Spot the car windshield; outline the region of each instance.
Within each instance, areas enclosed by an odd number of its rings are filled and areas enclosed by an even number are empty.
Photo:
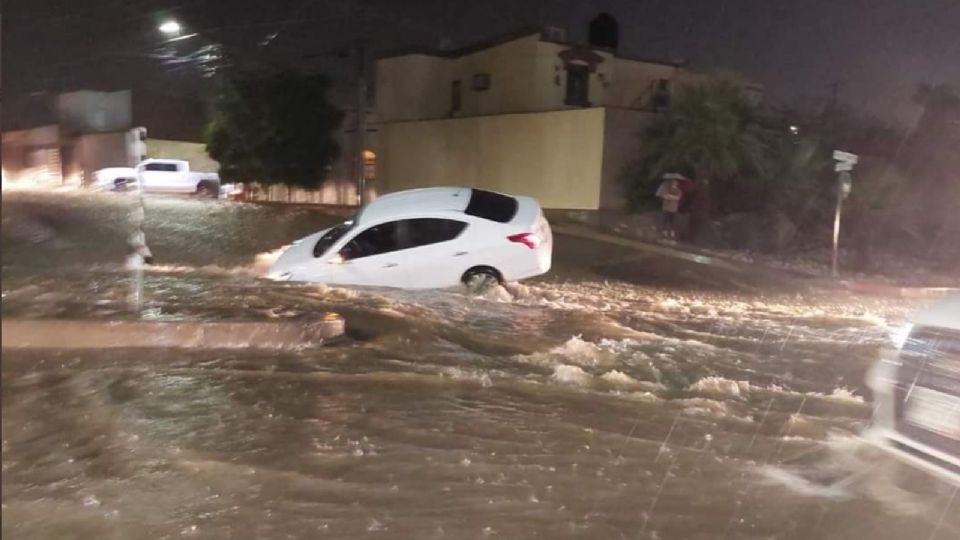
[[[326,253],[330,248],[334,244],[348,232],[353,226],[354,221],[348,221],[337,225],[327,231],[314,245],[313,252],[314,257],[319,257]]]

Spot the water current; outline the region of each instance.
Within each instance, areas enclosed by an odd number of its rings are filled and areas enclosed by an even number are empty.
[[[131,315],[126,301],[131,279],[122,266],[130,198],[5,193],[3,204],[3,317],[188,320],[292,320],[327,311],[340,312],[347,320],[348,336],[319,350],[231,351],[168,349],[85,351],[58,349],[4,352],[2,360],[2,532],[4,538],[330,538],[951,539],[960,537],[960,505],[953,487],[906,467],[862,443],[857,435],[870,422],[870,395],[862,380],[893,328],[916,306],[811,287],[749,289],[732,277],[728,286],[649,257],[608,266],[595,262],[623,257],[558,234],[556,268],[547,276],[472,297],[459,290],[418,292],[268,282],[258,277],[273,249],[340,219],[315,210],[178,199],[148,200],[145,231],[157,264],[145,273],[143,312]]]

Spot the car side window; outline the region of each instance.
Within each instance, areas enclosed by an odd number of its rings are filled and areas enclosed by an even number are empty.
[[[348,242],[341,251],[341,255],[347,260],[361,258],[390,252],[402,249],[401,234],[402,221],[395,221],[376,225],[365,230]]]
[[[467,226],[467,223],[455,220],[436,218],[419,218],[407,220],[408,247],[415,247],[438,243],[452,240],[459,236]]]
[[[177,172],[177,168],[176,164],[160,163],[147,163],[143,168],[144,170],[149,171]]]

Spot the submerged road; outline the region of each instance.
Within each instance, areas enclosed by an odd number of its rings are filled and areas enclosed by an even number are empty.
[[[458,291],[413,292],[275,283],[256,278],[271,250],[335,220],[317,211],[182,199],[150,199],[145,232],[159,264],[144,274],[144,321],[300,320],[329,310],[343,314],[349,337],[337,345],[315,350],[4,350],[2,361],[2,531],[4,538],[389,538],[904,539],[952,539],[960,536],[960,513],[955,489],[879,454],[857,439],[872,410],[863,378],[891,328],[904,320],[915,304],[852,295],[738,267],[727,268],[558,231],[554,273],[471,298]],[[123,269],[126,198],[5,193],[3,203],[3,317],[102,320],[128,317],[129,276]]]

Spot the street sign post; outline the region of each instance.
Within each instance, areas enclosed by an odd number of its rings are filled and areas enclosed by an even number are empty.
[[[832,275],[837,277],[838,273],[839,243],[840,227],[842,205],[843,201],[850,193],[852,189],[852,177],[850,173],[859,160],[859,157],[855,154],[838,150],[833,151],[833,157],[835,161],[835,172],[837,172],[837,189],[836,206],[833,233]]]
[[[833,151],[833,160],[841,162],[846,162],[850,163],[854,165],[858,163],[858,155],[838,150]]]

